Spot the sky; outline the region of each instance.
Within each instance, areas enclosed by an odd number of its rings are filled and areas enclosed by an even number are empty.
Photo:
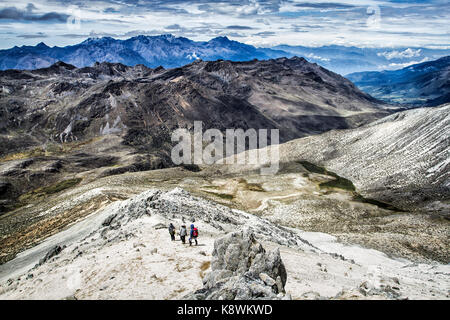
[[[176,36],[182,36],[198,41],[206,41],[218,36],[226,36],[230,39],[260,47],[269,47],[281,44],[312,46],[318,46],[335,44],[339,45],[363,47],[398,47],[402,46],[415,47],[450,48],[450,0],[413,1],[395,0],[386,1],[360,0],[311,1],[291,0],[268,1],[264,0],[233,0],[229,1],[193,0],[146,1],[140,0],[92,0],[88,1],[76,0],[42,0],[38,1],[0,0],[0,49],[24,45],[34,45],[43,42],[50,46],[62,46],[79,43],[87,38],[106,36],[122,39],[138,35],[147,35],[172,34]]]

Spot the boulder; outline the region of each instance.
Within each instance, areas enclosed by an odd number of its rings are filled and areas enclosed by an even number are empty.
[[[204,287],[185,298],[189,299],[238,300],[263,299],[281,299],[286,297],[284,294],[284,288],[287,278],[286,270],[281,258],[280,253],[278,249],[268,252],[256,240],[253,233],[246,228],[244,231],[230,233],[223,237],[216,240],[214,244],[214,249],[212,255],[211,272],[206,275],[203,282]]]

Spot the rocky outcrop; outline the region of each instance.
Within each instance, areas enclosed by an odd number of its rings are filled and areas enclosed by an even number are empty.
[[[388,300],[403,300],[408,299],[402,295],[401,288],[399,279],[395,277],[387,277],[385,276],[378,279],[375,280],[370,278],[364,281],[356,288],[349,290],[343,290],[334,297],[334,299],[339,300],[360,300],[365,299]]]
[[[49,250],[43,258],[39,260],[39,262],[36,266],[36,267],[43,264],[51,259],[56,256],[60,254],[63,249],[65,248],[64,246],[62,247],[58,245],[56,245],[50,250]]]
[[[287,278],[287,274],[278,249],[267,253],[260,243],[256,241],[254,235],[248,228],[243,231],[230,233],[223,237],[216,240],[214,244],[213,257],[211,265],[211,272],[207,274],[204,280],[204,287],[190,295],[186,298],[194,299],[235,300],[264,299],[273,299],[288,298],[284,290]]]
[[[187,221],[199,223],[201,221],[224,233],[231,232],[235,230],[248,229],[248,233],[253,233],[257,235],[258,240],[268,241],[290,247],[300,248],[303,250],[314,250],[321,251],[295,233],[285,228],[276,225],[264,219],[256,218],[242,211],[233,210],[227,207],[208,200],[193,196],[185,190],[177,187],[169,191],[163,191],[155,189],[148,190],[134,197],[120,203],[117,207],[112,210],[110,215],[104,219],[101,226],[98,231],[101,233],[102,237],[110,241],[115,238],[124,236],[121,232],[121,228],[128,223],[145,216],[159,215],[169,220],[176,219],[180,219],[186,223]],[[153,227],[156,229],[167,228],[167,224],[158,224]]]
[[[79,299],[249,299],[289,299],[291,295],[295,299],[448,299],[449,271],[448,265],[417,263],[406,260],[391,259],[376,251],[353,246],[342,246],[324,234],[298,232],[298,236],[262,218],[242,211],[232,210],[219,204],[191,195],[181,188],[170,190],[152,189],[123,201],[116,201],[76,223],[33,248],[24,252],[16,259],[0,266],[0,299],[64,299],[68,297]],[[172,221],[176,227],[194,220],[200,231],[199,247],[170,241],[166,226]],[[76,207],[73,198],[63,203],[65,209]],[[30,270],[30,266],[41,257],[47,261]],[[306,244],[300,236],[307,238],[320,249]],[[350,262],[350,257],[356,258],[356,262]]]

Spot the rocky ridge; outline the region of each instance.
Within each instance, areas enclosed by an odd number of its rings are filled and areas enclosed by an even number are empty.
[[[177,188],[170,191],[149,190],[127,200],[115,202],[23,253],[15,259],[0,266],[0,298],[5,299],[122,299],[126,298],[147,299],[290,299],[397,299],[440,296],[449,298],[445,288],[448,284],[448,267],[440,264],[417,264],[388,258],[380,252],[334,244],[321,234],[304,233],[297,230],[280,227],[266,220],[244,212],[227,208],[211,201],[196,197],[181,189]],[[178,226],[193,221],[200,229],[200,245],[191,247],[171,241],[166,229],[169,221]]]

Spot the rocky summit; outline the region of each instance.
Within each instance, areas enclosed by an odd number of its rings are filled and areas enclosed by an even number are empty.
[[[181,188],[166,190],[152,188],[125,200],[112,202],[84,219],[55,234],[6,263],[0,265],[0,299],[248,299],[399,299],[448,298],[449,266],[435,262],[415,263],[409,260],[389,257],[379,251],[351,245],[343,245],[324,233],[304,232],[295,228],[283,227],[264,218],[193,195]],[[178,227],[193,222],[200,230],[197,246],[183,245],[178,239],[171,241],[167,228],[169,221]],[[77,205],[69,200],[63,204],[69,207]]]

